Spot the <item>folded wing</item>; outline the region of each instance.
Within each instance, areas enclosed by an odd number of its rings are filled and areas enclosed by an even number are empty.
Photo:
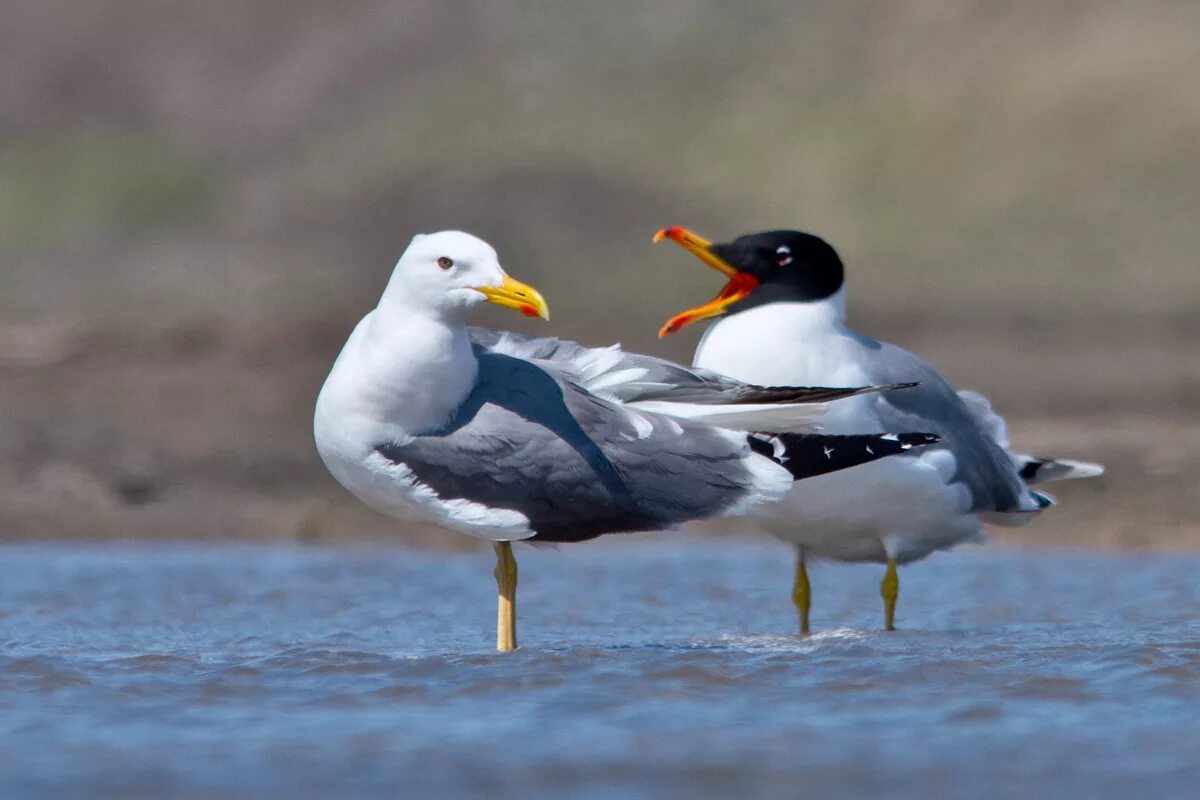
[[[779,441],[633,407],[592,393],[572,380],[572,373],[550,360],[530,360],[480,348],[478,383],[453,420],[442,429],[400,441],[378,442],[374,450],[394,465],[403,467],[444,500],[464,499],[488,508],[512,510],[525,515],[536,540],[563,542],[582,540],[609,533],[669,528],[689,520],[738,513],[782,496],[797,478],[873,460],[914,446],[893,435],[859,437],[777,436]]]

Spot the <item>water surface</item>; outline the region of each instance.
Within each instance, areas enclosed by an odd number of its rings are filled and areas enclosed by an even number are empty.
[[[6,546],[0,557],[0,797],[180,798],[569,795],[589,798],[775,796],[1191,796],[1200,773],[1200,558],[958,551],[903,569],[898,632],[881,633],[877,567],[820,566],[813,571],[815,636],[800,638],[789,602],[790,551],[768,542],[642,538],[540,551],[519,547],[521,650],[505,657],[491,652],[495,611],[491,554],[447,555],[378,547],[96,545]]]

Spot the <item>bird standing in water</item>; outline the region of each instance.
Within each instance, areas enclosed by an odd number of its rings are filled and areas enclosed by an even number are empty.
[[[1022,525],[1054,502],[1029,484],[1102,475],[1101,465],[1036,457],[1010,452],[1005,423],[980,393],[955,390],[937,370],[914,354],[851,329],[845,322],[846,300],[843,264],[835,250],[818,236],[786,229],[745,235],[727,243],[712,243],[686,229],[675,226],[658,232],[654,240],[671,239],[729,280],[713,301],[673,317],[659,330],[662,337],[700,320],[713,320],[696,350],[693,365],[748,382],[766,384],[859,385],[915,382],[916,388],[855,397],[836,404],[820,423],[829,433],[902,430],[930,431],[942,438],[939,445],[796,484],[784,502],[761,508],[761,517],[773,534],[796,545],[797,561],[793,594],[802,632],[810,631],[811,590],[805,561],[810,555],[845,562],[872,561],[887,564],[881,588],[887,630],[893,630],[899,583],[897,567],[963,542],[983,540],[982,521],[1002,525]]]

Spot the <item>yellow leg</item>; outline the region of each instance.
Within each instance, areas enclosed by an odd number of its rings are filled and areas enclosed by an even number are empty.
[[[805,556],[805,551],[803,547],[799,547],[797,551],[797,561],[792,598],[799,614],[801,634],[810,634],[811,589],[806,569]]]
[[[895,561],[889,557],[887,561],[887,568],[881,584],[880,593],[884,602],[885,612],[885,630],[894,631],[895,608],[899,592],[899,580]]]
[[[498,542],[493,545],[497,558],[497,563],[494,573],[497,582],[498,592],[497,640],[497,650],[501,652],[510,652],[517,648],[516,633],[516,595],[518,571],[510,542]]]

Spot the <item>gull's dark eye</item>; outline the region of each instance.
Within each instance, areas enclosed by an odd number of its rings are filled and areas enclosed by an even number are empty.
[[[777,262],[779,266],[786,266],[792,262],[793,258],[791,254],[791,249],[786,245],[781,245],[775,252]]]
[[[448,257],[442,256],[437,259],[437,264],[441,269],[446,270],[451,269],[454,265],[453,260]]]

